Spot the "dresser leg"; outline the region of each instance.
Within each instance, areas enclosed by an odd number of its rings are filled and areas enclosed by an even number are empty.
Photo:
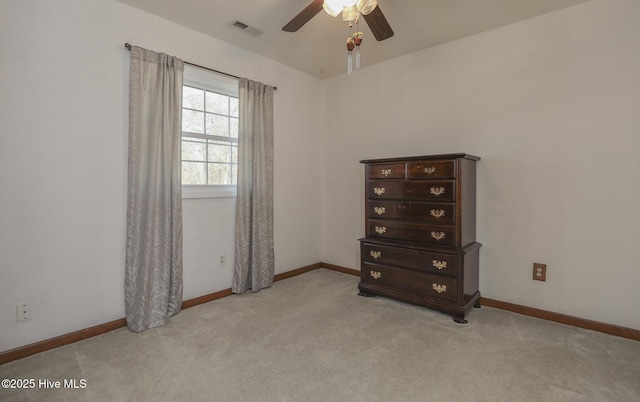
[[[371,293],[360,290],[359,294],[358,294],[359,296],[368,297],[375,297],[378,295]]]
[[[481,308],[481,304],[480,304],[479,300],[472,306],[475,308]]]
[[[467,320],[463,318],[455,317],[452,316],[453,320],[458,324],[468,324],[468,322]]]

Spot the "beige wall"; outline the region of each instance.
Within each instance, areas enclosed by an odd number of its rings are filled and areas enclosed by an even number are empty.
[[[478,166],[477,240],[482,243],[480,288],[483,296],[640,330],[640,293],[637,289],[640,279],[637,252],[640,231],[640,95],[640,2],[633,0],[597,0],[365,68],[350,75],[326,80],[326,134],[323,148],[322,261],[359,269],[358,238],[364,236],[363,203],[363,170],[357,161],[370,158],[460,152],[482,156]],[[532,281],[532,262],[548,263],[547,282]]]

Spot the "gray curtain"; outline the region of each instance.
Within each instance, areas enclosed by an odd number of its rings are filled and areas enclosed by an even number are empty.
[[[233,293],[243,293],[250,289],[254,292],[272,285],[274,276],[273,215],[273,87],[245,79],[239,79],[239,127],[238,160],[235,242],[235,259],[232,289]]]
[[[127,324],[130,329],[137,332],[164,325],[166,319],[180,312],[182,300],[182,240],[181,155],[181,115],[182,87],[184,63],[177,58],[132,46],[130,54],[128,184],[127,207],[127,226],[125,277],[125,308]]]

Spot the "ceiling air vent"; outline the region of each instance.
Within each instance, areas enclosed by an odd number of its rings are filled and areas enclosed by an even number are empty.
[[[263,33],[264,32],[260,30],[250,26],[249,25],[238,20],[235,20],[231,25],[236,28],[253,35],[257,36]]]

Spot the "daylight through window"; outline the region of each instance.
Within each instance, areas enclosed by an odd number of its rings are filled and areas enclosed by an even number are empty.
[[[237,176],[238,138],[238,97],[206,89],[186,82],[183,88],[182,123],[182,185],[235,185]]]

